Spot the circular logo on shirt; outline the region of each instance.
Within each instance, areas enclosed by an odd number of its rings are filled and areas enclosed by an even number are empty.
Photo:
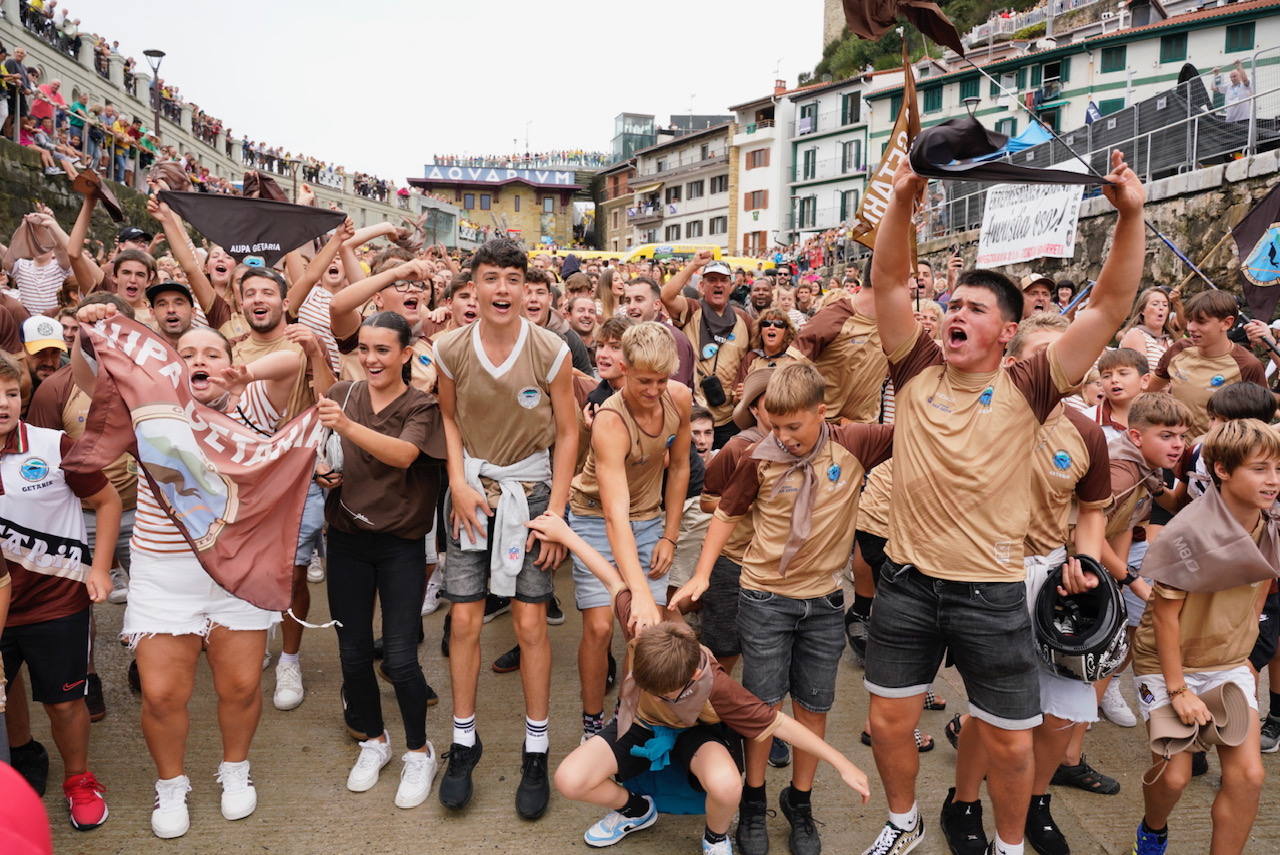
[[[1060,470],[1065,470],[1069,468],[1072,462],[1071,454],[1064,450],[1058,450],[1053,456],[1053,463],[1056,468]]]
[[[36,482],[45,478],[49,473],[49,467],[46,461],[40,458],[33,457],[28,459],[22,463],[19,469],[20,474],[23,479],[30,482]]]
[[[842,472],[841,466],[837,464],[832,464],[827,471],[827,476],[830,482],[837,482],[841,476]]]
[[[516,394],[517,401],[521,407],[532,410],[538,406],[542,397],[542,392],[536,387],[531,386],[520,389]]]
[[[1210,385],[1213,387],[1217,387],[1222,386],[1225,382],[1225,378],[1221,375],[1216,375],[1210,379]]]
[[[416,358],[420,364],[425,367],[431,365],[431,360],[429,356],[425,354],[421,354]]]
[[[989,386],[983,390],[978,399],[980,404],[984,406],[989,406],[992,401],[994,393],[993,387]]]
[[[711,359],[718,353],[719,345],[714,343],[709,343],[702,348],[701,354],[703,359]]]

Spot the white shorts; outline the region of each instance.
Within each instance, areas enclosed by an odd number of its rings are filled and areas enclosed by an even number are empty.
[[[1042,712],[1072,722],[1097,722],[1097,702],[1094,690],[1091,684],[1052,673],[1042,661],[1039,670],[1040,695]],[[1034,609],[1037,597],[1046,580],[1049,570],[1063,563],[1066,558],[1065,549],[1060,548],[1045,556],[1028,556],[1023,560],[1026,572],[1027,605],[1034,618]]]
[[[159,555],[133,549],[129,593],[120,637],[133,648],[141,638],[157,634],[207,636],[214,625],[240,631],[267,630],[280,621],[280,613],[259,608],[230,594],[213,580],[190,552],[174,555]]]
[[[1251,708],[1256,711],[1258,707],[1256,698],[1257,684],[1253,672],[1246,664],[1229,669],[1204,672],[1185,672],[1183,677],[1190,692],[1199,695],[1229,682],[1237,684],[1243,692]],[[1140,711],[1144,721],[1149,719],[1151,711],[1171,703],[1163,674],[1134,675],[1134,683]]]
[[[696,496],[685,501],[675,554],[668,575],[667,582],[669,586],[678,588],[690,580],[700,554],[702,543],[705,537],[711,516],[700,509],[700,497]]]

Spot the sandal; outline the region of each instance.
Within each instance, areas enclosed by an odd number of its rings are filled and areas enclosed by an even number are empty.
[[[917,728],[913,733],[915,743],[919,753],[925,753],[931,751],[935,746],[933,738],[927,734],[923,733]],[[860,740],[863,745],[870,747],[872,744],[872,739],[870,734],[865,730],[861,732]]]
[[[930,711],[945,711],[947,707],[947,703],[945,699],[939,700],[933,691],[930,690],[925,693],[923,705],[924,709]]]
[[[947,724],[944,729],[944,734],[953,748],[958,748],[958,738],[963,725],[961,714],[956,714]]]
[[[1075,787],[1084,791],[1104,795],[1113,795],[1121,791],[1119,782],[1101,773],[1089,766],[1086,759],[1082,754],[1079,765],[1070,766],[1063,764],[1058,766],[1050,782],[1055,785]]]

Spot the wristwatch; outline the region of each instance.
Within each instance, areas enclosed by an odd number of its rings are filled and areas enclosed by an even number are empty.
[[[1131,569],[1126,569],[1126,576],[1116,581],[1122,586],[1129,586],[1141,577]]]

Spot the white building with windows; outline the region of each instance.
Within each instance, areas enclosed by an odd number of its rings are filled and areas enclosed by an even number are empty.
[[[735,130],[732,142],[736,153],[738,182],[734,201],[738,208],[736,235],[731,236],[731,244],[745,255],[758,255],[789,241],[789,218],[791,205],[788,186],[790,169],[790,129],[793,125],[795,103],[787,96],[801,89],[787,90],[785,81],[777,80],[772,94],[728,108],[735,114]]]
[[[727,250],[729,246],[730,180],[729,152],[731,123],[724,123],[705,130],[676,137],[639,151],[635,155],[635,175],[629,181],[634,203],[626,211],[631,231],[631,245],[680,242],[717,245]]]
[[[794,117],[782,130],[787,136],[787,167],[788,219],[783,229],[788,241],[801,240],[811,234],[833,228],[852,220],[859,206],[868,168],[875,166],[875,158],[868,153],[870,112],[864,102],[865,92],[902,83],[902,69],[892,69],[796,90],[786,97],[793,105]]]

